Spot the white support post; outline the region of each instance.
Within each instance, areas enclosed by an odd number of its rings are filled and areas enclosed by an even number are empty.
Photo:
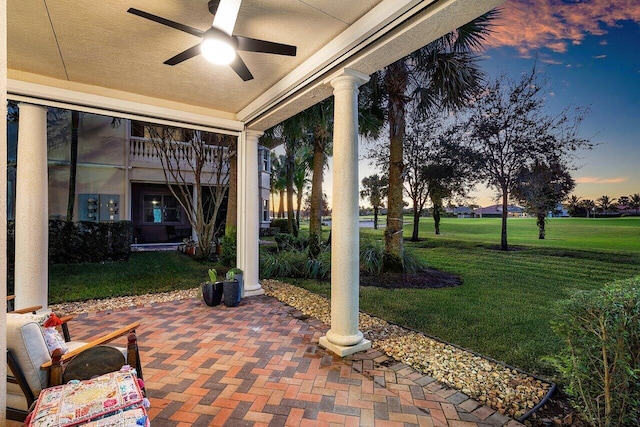
[[[238,145],[238,200],[237,265],[243,270],[244,296],[252,296],[264,294],[264,290],[259,283],[259,238],[260,216],[260,205],[258,158],[258,139],[263,133],[246,129],[241,135]]]
[[[0,0],[0,46],[4,47],[0,51],[0,119],[0,164],[0,205],[0,261],[0,298],[0,330],[4,332],[0,333],[0,352],[5,358],[6,350],[6,307],[6,301],[4,297],[7,293],[7,222],[7,123],[6,119],[7,115],[7,55],[6,51],[7,41],[7,13],[6,0]],[[0,364],[0,390],[6,391],[6,383],[7,365],[3,360]],[[0,397],[0,420],[6,420],[6,392],[1,392]]]
[[[345,69],[338,75],[329,81],[334,90],[334,137],[333,160],[333,178],[331,266],[331,328],[319,341],[320,345],[342,357],[371,348],[371,342],[365,339],[359,329],[359,218],[358,145],[358,87],[368,81],[368,76],[355,70]]]
[[[47,107],[21,103],[19,107],[20,118],[19,122],[16,185],[15,256],[15,309],[39,305],[46,309],[48,302],[48,179],[47,156]]]

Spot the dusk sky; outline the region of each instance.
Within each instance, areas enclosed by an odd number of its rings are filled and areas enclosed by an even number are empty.
[[[564,0],[508,0],[502,7],[502,14],[487,42],[482,66],[490,79],[504,72],[516,80],[522,73],[530,71],[536,61],[540,70],[545,72],[548,80],[548,112],[553,115],[568,106],[589,107],[590,111],[582,124],[580,135],[597,144],[591,151],[580,152],[573,175],[577,183],[574,193],[582,198],[596,199],[603,195],[617,198],[621,196],[640,192],[640,0]],[[494,204],[495,192],[479,185],[470,202],[485,206]],[[360,180],[375,172],[364,159],[360,164]],[[331,172],[325,172],[325,190],[331,198]],[[362,144],[361,157],[366,154],[369,145]],[[360,205],[369,205],[361,200]]]
[[[617,197],[640,192],[640,0],[605,0],[579,1],[543,0],[539,1],[509,0],[503,6],[502,16],[488,42],[483,67],[491,77],[503,72],[515,77],[529,70],[537,59],[539,68],[545,72],[549,83],[548,102],[549,112],[554,113],[568,106],[586,106],[591,110],[581,127],[581,135],[598,144],[592,151],[581,152],[576,165],[581,167],[573,173],[577,183],[574,193],[583,198],[595,199],[603,195]],[[492,202],[493,191],[478,191],[478,203],[485,205]]]

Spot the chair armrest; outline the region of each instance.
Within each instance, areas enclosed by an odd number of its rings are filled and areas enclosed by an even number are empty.
[[[62,323],[60,326],[61,329],[64,337],[65,342],[67,342],[71,341],[68,325],[68,322],[74,318],[72,315],[68,315],[60,318],[60,319]]]
[[[38,306],[33,306],[20,309],[11,311],[8,313],[24,314],[34,312],[35,312],[43,307],[40,305],[36,305]]]
[[[97,338],[61,356],[60,361],[64,363],[75,356],[87,349],[107,343],[117,338],[128,334],[140,326],[140,322],[138,321],[130,324],[106,335]],[[53,364],[52,360],[41,365],[41,369],[49,369]]]

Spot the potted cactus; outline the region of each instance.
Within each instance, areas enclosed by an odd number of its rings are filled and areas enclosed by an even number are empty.
[[[238,306],[241,300],[241,294],[242,290],[241,283],[238,279],[242,280],[241,279],[242,275],[242,270],[236,268],[232,268],[227,272],[226,279],[223,284],[224,304],[228,307],[234,307]]]
[[[202,289],[203,299],[208,306],[215,306],[220,304],[222,298],[223,290],[223,282],[219,282],[217,279],[217,273],[215,269],[209,269],[208,271],[209,281],[202,283]]]

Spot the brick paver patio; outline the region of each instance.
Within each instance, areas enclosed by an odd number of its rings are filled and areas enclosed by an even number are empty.
[[[341,359],[333,356],[318,346],[318,340],[329,327],[314,319],[306,319],[298,312],[269,296],[245,298],[239,307],[208,307],[201,300],[191,299],[113,311],[78,315],[70,325],[72,339],[85,339],[136,320],[143,321],[138,333],[146,390],[152,405],[149,412],[153,426],[205,426],[209,425],[246,426],[447,426],[455,427],[516,426],[521,424],[469,398],[461,392],[447,388],[432,379],[374,350]]]

